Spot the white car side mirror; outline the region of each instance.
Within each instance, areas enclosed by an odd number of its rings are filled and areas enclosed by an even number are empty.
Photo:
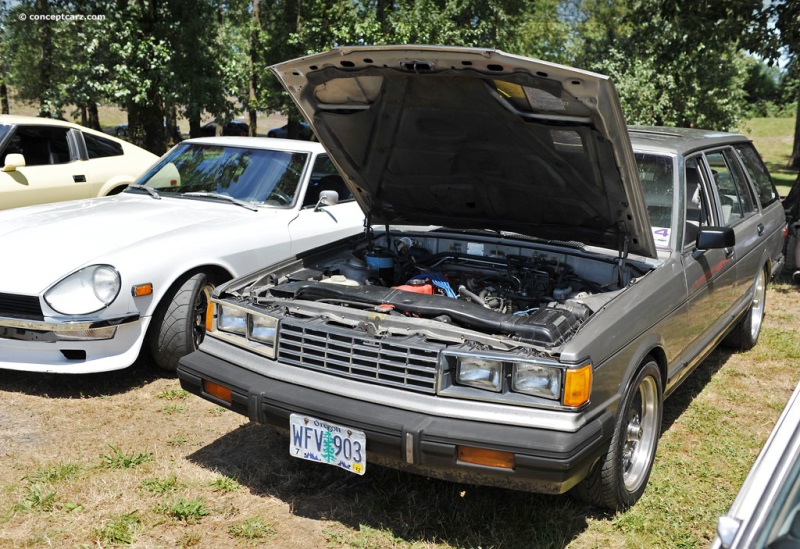
[[[338,192],[330,190],[324,190],[320,192],[318,201],[315,207],[314,211],[318,211],[321,207],[326,206],[332,206],[337,204],[339,197]]]
[[[5,164],[2,169],[3,172],[10,172],[14,171],[18,168],[26,166],[26,162],[24,156],[18,153],[11,153],[5,156]]]

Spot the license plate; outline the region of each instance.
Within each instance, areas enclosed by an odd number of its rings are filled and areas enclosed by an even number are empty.
[[[354,473],[361,475],[365,474],[366,461],[366,438],[363,432],[307,416],[291,414],[290,419],[291,432],[290,437],[290,455],[297,458],[333,465]]]

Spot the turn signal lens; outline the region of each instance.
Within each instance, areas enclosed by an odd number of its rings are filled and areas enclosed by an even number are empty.
[[[207,394],[215,397],[228,403],[232,403],[231,389],[215,383],[211,382],[207,380],[203,380],[203,391]]]
[[[213,331],[213,319],[215,310],[215,306],[213,302],[209,302],[207,306],[206,316],[205,321],[205,327],[207,332]]]
[[[133,297],[139,297],[153,294],[153,287],[152,283],[146,283],[134,286],[133,285],[131,293]]]
[[[585,366],[578,369],[566,371],[564,390],[563,405],[575,407],[585,404],[589,399],[591,391],[592,377],[592,367],[590,363]]]
[[[500,468],[513,469],[515,464],[513,453],[504,452],[480,448],[462,446],[458,446],[458,460],[461,462]]]

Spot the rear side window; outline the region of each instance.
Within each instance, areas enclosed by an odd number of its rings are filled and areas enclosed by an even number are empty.
[[[71,159],[67,136],[69,128],[41,126],[18,126],[14,135],[2,154],[3,160],[7,154],[16,153],[24,155],[26,166],[48,165],[68,163]]]
[[[755,149],[751,144],[736,144],[735,148],[747,171],[756,188],[756,192],[763,208],[778,200],[779,196],[767,169]]]
[[[720,205],[723,225],[732,226],[742,219],[755,213],[756,207],[749,187],[739,164],[734,157],[733,152],[729,149],[708,153],[706,157],[713,176],[713,181],[717,189]]]
[[[84,139],[89,159],[117,156],[123,155],[123,150],[122,145],[111,140],[107,139],[83,132],[82,134]]]

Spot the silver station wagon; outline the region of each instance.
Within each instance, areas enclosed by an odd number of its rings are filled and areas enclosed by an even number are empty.
[[[766,284],[781,267],[786,218],[772,182],[753,145],[744,136],[699,130],[627,127],[612,82],[605,76],[490,50],[417,46],[342,48],[273,66],[336,164],[368,218],[365,233],[297,256],[217,288],[212,300],[207,336],[198,351],[183,358],[177,371],[184,389],[286,433],[289,454],[366,475],[372,463],[443,479],[555,494],[569,491],[595,505],[616,510],[634,504],[643,493],[653,466],[665,399],[722,340],[741,350],[756,345],[765,311]]]

